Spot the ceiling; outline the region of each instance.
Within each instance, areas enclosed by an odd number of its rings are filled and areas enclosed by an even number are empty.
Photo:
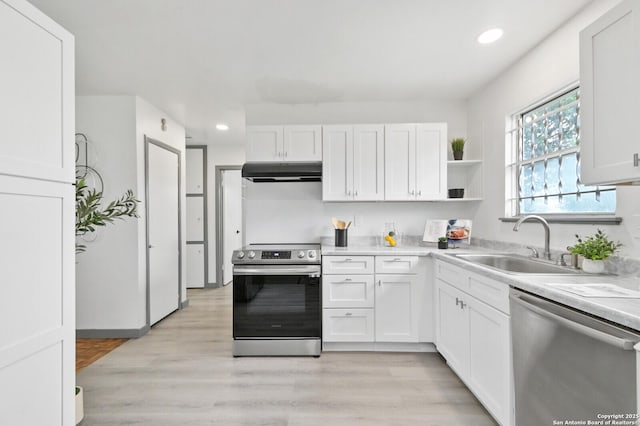
[[[288,104],[336,102],[407,101],[438,99],[465,99],[478,90],[592,0],[167,0],[29,0],[76,36],[77,95],[139,95],[184,124],[194,143],[244,143],[245,105],[256,103],[281,103]],[[476,35],[493,26],[503,27],[506,35],[493,45],[478,45]],[[225,122],[232,128],[227,132],[216,131],[215,123]]]

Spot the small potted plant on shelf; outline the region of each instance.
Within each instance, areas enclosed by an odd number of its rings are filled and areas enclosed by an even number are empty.
[[[452,139],[451,144],[453,155],[454,160],[461,160],[463,159],[463,155],[465,142],[466,142],[464,138],[456,138]]]
[[[438,248],[441,249],[447,249],[448,247],[448,241],[447,237],[439,237],[438,240]]]
[[[604,272],[604,260],[616,252],[622,245],[620,242],[612,242],[599,228],[595,235],[583,238],[576,234],[577,243],[568,249],[573,254],[583,256],[582,268],[585,272],[592,273],[600,273]]]

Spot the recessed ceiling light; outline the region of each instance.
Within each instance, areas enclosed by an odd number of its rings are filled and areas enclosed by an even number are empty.
[[[503,33],[503,30],[499,28],[494,28],[488,30],[484,32],[478,36],[477,41],[482,44],[486,44],[494,42],[502,37]]]
[[[216,125],[216,129],[221,131],[225,131],[229,130],[229,126],[227,124],[223,124],[221,123]]]

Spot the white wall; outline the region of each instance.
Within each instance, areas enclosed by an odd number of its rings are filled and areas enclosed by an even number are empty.
[[[472,218],[478,203],[396,202],[339,203],[335,202],[322,202],[322,183],[253,183],[245,181],[244,217],[246,243],[319,241],[320,237],[333,235],[332,216],[347,220],[356,219],[349,232],[349,236],[368,236],[381,234],[384,222],[394,221],[400,231],[406,235],[422,235],[426,219]],[[284,124],[401,123],[448,122],[448,139],[466,136],[467,120],[466,102],[454,100],[429,100],[428,101],[402,102],[331,103],[312,105],[257,104],[248,106],[246,120],[249,125]],[[479,158],[482,147],[470,145],[465,158]]]
[[[524,224],[517,233],[512,231],[513,223],[501,223],[498,218],[504,216],[505,160],[505,119],[512,114],[579,80],[579,31],[599,17],[618,2],[614,0],[601,0],[591,4],[522,58],[483,90],[471,97],[468,104],[468,137],[471,147],[480,141],[483,146],[485,174],[485,197],[475,217],[474,234],[484,238],[510,242],[543,245],[543,229],[538,224]],[[613,238],[624,243],[621,255],[640,258],[640,241],[630,237],[630,230],[640,225],[640,187],[619,187],[617,191],[617,215],[625,218],[620,226],[551,224],[551,247],[560,251],[575,242],[575,234],[592,234],[599,227]]]
[[[217,283],[217,263],[216,258],[217,254],[216,239],[216,204],[215,193],[216,183],[215,170],[216,166],[242,166],[245,161],[245,146],[229,143],[225,143],[223,138],[219,144],[211,144],[199,143],[193,140],[189,141],[189,145],[207,145],[207,186],[208,232],[207,236],[208,240],[208,283],[211,284]]]
[[[141,202],[139,208],[139,219],[127,219],[108,225],[89,237],[96,241],[86,243],[88,249],[77,257],[77,329],[87,330],[96,329],[141,329],[146,323],[146,263],[145,207],[144,203],[145,189],[144,134],[179,149],[182,153],[182,214],[183,236],[185,227],[184,166],[185,131],[183,127],[142,99],[132,96],[78,96],[76,100],[76,131],[86,134],[90,143],[90,151],[95,152],[95,156],[89,155],[89,161],[100,173],[104,182],[104,199],[109,201],[122,195],[127,189],[131,189]],[[167,118],[167,132],[160,130],[160,118]],[[186,300],[186,290],[183,289],[182,299]],[[183,258],[183,283],[185,271]]]
[[[349,230],[349,237],[378,235],[382,233],[385,222],[395,222],[398,230],[403,235],[423,235],[426,219],[473,218],[478,202],[344,202],[322,202],[322,183],[255,183],[244,180],[244,193],[245,234],[248,243],[288,242],[294,243],[309,242],[318,242],[322,236],[333,236],[334,232],[331,220],[332,216],[346,221],[355,220]]]

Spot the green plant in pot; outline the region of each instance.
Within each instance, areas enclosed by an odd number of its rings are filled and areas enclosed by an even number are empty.
[[[439,237],[438,240],[438,248],[441,249],[447,249],[448,247],[448,241],[447,237]]]
[[[138,217],[137,213],[138,201],[131,190],[127,190],[126,193],[119,198],[109,203],[105,208],[101,208],[101,203],[103,200],[103,193],[94,189],[90,189],[83,178],[76,178],[76,211],[75,234],[77,238],[90,232],[94,232],[97,227],[101,227],[113,222],[115,218],[123,219],[127,217]],[[84,417],[83,400],[83,388],[79,386],[75,386],[76,424],[80,423]],[[86,246],[76,241],[76,254],[85,252]]]
[[[454,160],[462,160],[463,158],[464,146],[466,142],[467,141],[463,138],[454,138],[451,142],[451,146]]]
[[[573,254],[578,255],[583,257],[582,268],[585,272],[594,273],[600,273],[604,272],[604,260],[615,253],[623,244],[610,240],[604,232],[599,229],[594,235],[583,238],[576,234],[577,242],[568,250]]]
[[[113,223],[115,218],[122,219],[126,217],[138,217],[137,212],[138,201],[131,190],[127,190],[126,193],[119,198],[111,202],[103,209],[101,209],[101,203],[103,199],[103,192],[88,188],[83,178],[76,181],[76,214],[75,233],[76,237],[95,231],[97,227],[105,226],[109,223]],[[76,242],[76,253],[85,252],[86,246]]]

